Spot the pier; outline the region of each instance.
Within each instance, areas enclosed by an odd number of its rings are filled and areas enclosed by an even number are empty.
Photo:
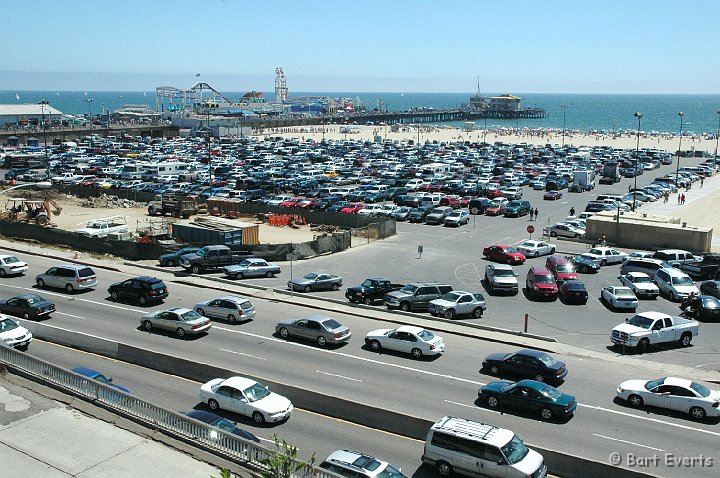
[[[74,141],[82,137],[93,135],[97,135],[102,137],[127,135],[160,138],[174,137],[178,135],[178,128],[165,125],[143,125],[133,124],[131,125],[111,125],[106,127],[94,125],[93,127],[58,127],[48,128],[45,132],[41,129],[20,129],[0,130],[0,145],[7,144],[9,139],[14,136],[19,139],[20,144],[27,144],[28,138],[36,138],[43,144],[46,137],[48,144],[58,141]]]

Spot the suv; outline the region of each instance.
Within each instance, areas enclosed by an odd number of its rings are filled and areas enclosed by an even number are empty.
[[[537,452],[528,448],[512,431],[466,419],[447,416],[437,421],[430,429],[426,438],[422,461],[435,467],[440,475],[444,477],[452,475],[454,471],[472,477],[521,477],[546,478],[547,469],[542,456]]]
[[[519,287],[517,278],[519,274],[515,272],[510,265],[504,264],[487,264],[485,270],[485,277],[484,277],[487,287],[489,293],[493,294],[497,292],[508,292],[513,295],[517,295]]]
[[[355,451],[345,450],[337,450],[328,456],[318,467],[349,478],[405,478],[401,471],[385,461],[379,460],[372,456]]]
[[[698,295],[699,291],[692,280],[687,274],[672,267],[658,269],[654,279],[660,292],[668,297],[672,300],[679,301],[687,297],[692,294]]]
[[[567,280],[576,280],[578,277],[571,260],[563,256],[553,255],[546,259],[546,267],[553,275],[558,283]]]
[[[433,208],[425,217],[425,224],[443,224],[446,217],[453,212],[453,208],[449,206],[439,206]]]
[[[94,289],[97,285],[97,278],[93,269],[85,265],[73,264],[63,264],[58,266],[52,267],[44,273],[38,275],[35,280],[38,287],[45,287],[46,285],[50,287],[63,288],[69,293],[83,289]]]
[[[112,284],[108,289],[108,291],[114,301],[131,299],[138,302],[142,305],[152,302],[159,302],[168,297],[168,291],[166,286],[162,280],[147,276],[140,276]]]
[[[624,275],[630,272],[641,272],[645,273],[653,279],[659,269],[672,267],[663,260],[651,258],[636,258],[634,259],[630,259],[623,263],[620,270],[620,274]]]
[[[539,297],[548,297],[555,301],[558,295],[558,288],[555,278],[547,268],[539,266],[532,266],[528,272],[526,279],[526,287],[531,299],[535,299]]]
[[[701,258],[695,256],[689,252],[681,250],[668,249],[666,250],[659,250],[652,255],[652,258],[662,260],[674,267],[680,267],[681,264],[688,263],[693,263],[702,262]]]
[[[389,293],[384,296],[383,300],[388,309],[393,309],[398,308],[403,311],[411,311],[417,309],[427,309],[427,306],[430,301],[438,298],[442,295],[453,290],[450,285],[437,283],[409,283],[399,290]]]
[[[520,217],[529,214],[531,207],[529,201],[525,200],[513,200],[508,203],[505,208],[504,217]]]

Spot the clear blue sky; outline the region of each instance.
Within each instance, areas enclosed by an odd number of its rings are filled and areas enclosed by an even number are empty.
[[[293,0],[171,0],[72,0],[26,0],[3,2],[0,35],[0,90],[151,90],[160,85],[189,87],[199,72],[202,79],[222,91],[273,90],[275,67],[284,67],[290,91],[365,92],[475,92],[478,75],[481,90],[530,93],[720,93],[720,64],[718,60],[720,1],[616,0],[575,1],[542,0],[488,1],[474,0]]]

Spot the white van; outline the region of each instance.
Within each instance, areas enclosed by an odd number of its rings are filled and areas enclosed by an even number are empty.
[[[435,467],[439,474],[444,477],[450,476],[454,472],[471,477],[521,477],[546,478],[547,469],[542,456],[537,452],[528,448],[512,431],[466,419],[447,416],[437,421],[428,432],[421,461]]]

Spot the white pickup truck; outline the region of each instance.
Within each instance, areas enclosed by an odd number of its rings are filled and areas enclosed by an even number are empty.
[[[83,236],[90,238],[106,238],[111,234],[122,234],[130,232],[124,216],[114,216],[112,217],[95,219],[87,222],[84,226],[74,231],[74,233]]]
[[[699,325],[697,321],[669,315],[659,312],[643,312],[635,315],[613,329],[610,338],[613,344],[643,351],[651,344],[677,342],[684,347],[689,346],[694,336],[698,335]]]

